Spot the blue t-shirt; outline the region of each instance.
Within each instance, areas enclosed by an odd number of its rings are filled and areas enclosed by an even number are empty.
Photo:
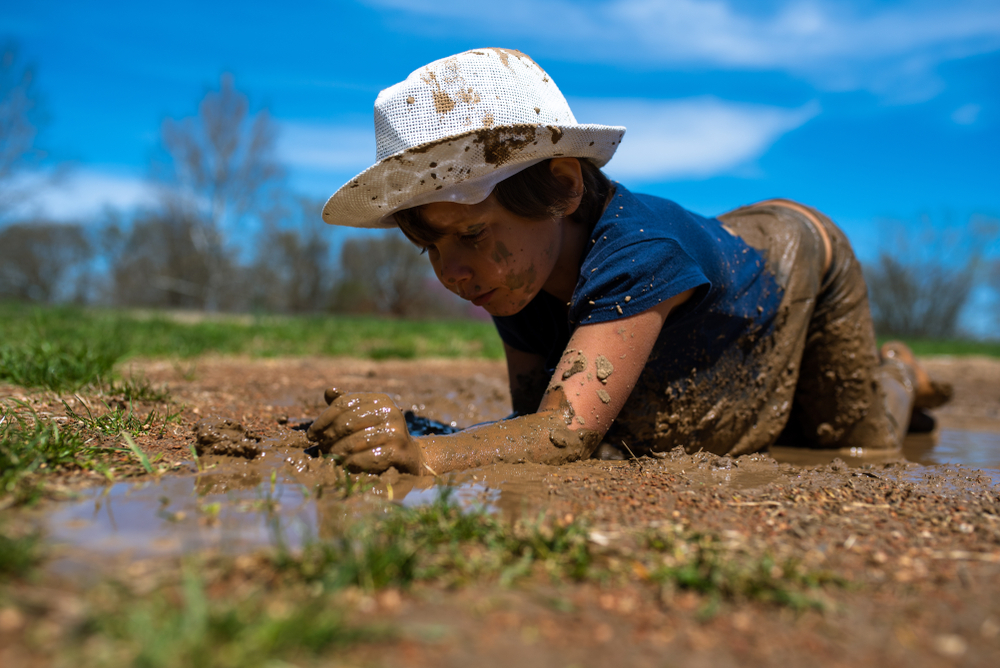
[[[654,372],[662,382],[685,376],[698,369],[708,369],[732,346],[743,346],[749,355],[752,345],[771,330],[783,294],[760,253],[723,227],[720,221],[695,214],[664,198],[633,193],[616,183],[616,193],[594,230],[567,313],[565,303],[543,291],[517,314],[493,318],[502,340],[515,349],[544,356],[548,370],[555,368],[575,327],[618,319],[637,314],[691,288],[697,288],[693,297],[670,313],[643,373]]]

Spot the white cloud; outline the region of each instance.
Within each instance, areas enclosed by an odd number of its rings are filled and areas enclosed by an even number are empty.
[[[37,172],[20,177],[12,187],[26,194],[25,200],[13,211],[12,215],[23,217],[38,217],[61,221],[85,221],[93,220],[108,208],[126,210],[155,203],[157,191],[145,178],[89,168],[70,170],[61,174]]]
[[[951,118],[954,123],[961,125],[971,125],[975,123],[982,109],[981,105],[972,103],[961,106],[952,113]]]
[[[438,0],[429,3],[412,0],[368,0],[413,16],[434,18],[434,29],[438,34],[450,24],[472,27],[487,41],[501,39],[506,47],[521,44],[533,55],[586,62],[604,62],[648,66],[687,66],[788,72],[830,89],[868,89],[898,98],[928,97],[939,85],[933,70],[940,62],[1000,49],[1000,5],[994,0],[956,0],[946,3],[910,0],[879,8],[829,0],[789,0],[770,13],[745,11],[729,0],[616,0],[593,2],[569,2],[565,0],[509,0],[503,3],[472,3],[465,0]],[[420,29],[419,21],[409,29]]]
[[[802,125],[820,111],[817,103],[795,109],[734,103],[711,97],[700,97],[670,101],[632,100],[572,100],[571,105],[579,122],[623,125],[628,129],[620,148],[606,169],[611,176],[646,181],[709,177],[732,172],[759,158],[784,134]]]

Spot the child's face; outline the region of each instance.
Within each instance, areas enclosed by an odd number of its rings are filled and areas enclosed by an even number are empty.
[[[563,219],[531,220],[520,217],[503,208],[492,196],[480,204],[433,203],[424,206],[421,211],[425,221],[443,236],[425,248],[439,280],[449,290],[483,308],[493,315],[504,316],[516,313],[532,300],[550,279],[561,249]]]

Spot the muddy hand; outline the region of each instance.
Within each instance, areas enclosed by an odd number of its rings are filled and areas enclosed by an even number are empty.
[[[343,393],[331,387],[323,395],[329,406],[313,423],[307,433],[308,440],[318,443],[321,451],[338,456],[347,469],[380,472],[392,467],[418,475],[423,468],[423,459],[419,444],[407,432],[404,415],[387,395],[379,393]]]

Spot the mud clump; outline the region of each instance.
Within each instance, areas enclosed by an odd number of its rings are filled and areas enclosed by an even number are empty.
[[[570,368],[565,371],[562,375],[562,379],[566,380],[575,375],[585,370],[587,366],[587,360],[582,352],[577,352],[576,357],[573,361]]]
[[[607,383],[607,378],[610,377],[614,370],[613,364],[603,355],[598,355],[596,359],[596,373],[598,380],[605,384]]]
[[[255,459],[261,452],[261,437],[244,428],[242,424],[228,418],[215,417],[200,420],[194,427],[196,442],[195,448],[198,455],[217,455]]]

